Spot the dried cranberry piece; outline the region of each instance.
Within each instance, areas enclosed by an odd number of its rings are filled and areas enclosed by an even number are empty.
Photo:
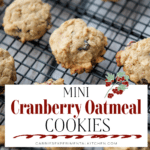
[[[87,42],[89,41],[84,40],[84,46],[80,48],[78,48],[79,51],[84,50],[88,50],[90,47],[89,43]]]
[[[21,29],[17,27],[16,31],[18,32],[22,32],[22,30]]]
[[[127,45],[127,46],[131,46],[133,44],[137,42],[134,41],[130,41]]]

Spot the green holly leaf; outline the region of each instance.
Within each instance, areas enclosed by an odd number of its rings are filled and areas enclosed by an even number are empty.
[[[124,91],[125,89],[129,89],[125,86],[127,85],[122,85],[124,84],[120,85],[119,85],[118,89],[119,91],[122,90]]]
[[[119,77],[123,77],[124,76],[124,72],[118,72],[117,75]]]
[[[129,80],[129,76],[127,75],[125,75],[126,82],[127,81]]]
[[[110,81],[114,80],[115,76],[112,74],[107,73],[106,79],[107,77],[107,82],[112,82]]]

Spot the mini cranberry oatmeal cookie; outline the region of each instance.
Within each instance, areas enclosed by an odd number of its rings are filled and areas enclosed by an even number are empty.
[[[119,51],[116,56],[116,61],[118,66],[124,66],[124,68],[123,68],[127,76],[128,75],[130,78],[130,80],[137,84],[150,84],[150,38],[149,38],[142,40],[138,42],[132,42],[126,47],[124,51]]]
[[[1,124],[0,129],[0,145],[4,144],[5,142],[5,126],[2,126]]]
[[[64,83],[64,79],[60,79],[62,78],[59,79],[55,81],[53,79],[49,79],[49,80],[43,83],[34,83],[34,85],[63,85]]]
[[[1,95],[4,91],[4,88],[5,84],[14,84],[14,82],[15,82],[17,78],[16,75],[16,71],[14,63],[14,59],[13,58],[9,53],[9,52],[1,48],[0,49],[0,93]]]
[[[54,31],[50,38],[50,45],[52,49],[52,51],[56,59],[58,64],[62,64],[62,68],[63,67],[67,69],[71,69],[71,74],[78,73],[80,74],[84,72],[90,72],[93,68],[94,65],[103,61],[104,59],[102,56],[104,55],[106,51],[104,47],[107,45],[107,39],[102,32],[99,31],[92,27],[87,27],[86,23],[83,20],[79,19],[70,19],[62,24],[59,28]]]
[[[48,30],[51,28],[51,22],[50,24],[51,19],[51,15],[50,12],[51,6],[48,4],[44,3],[40,0],[15,0],[11,5],[6,8],[5,15],[3,21],[4,22],[3,24],[5,32],[10,35],[15,37],[19,37],[22,43],[23,42],[24,43],[26,41],[31,41],[35,39],[38,39],[43,36],[46,32]]]
[[[150,150],[150,136],[148,133],[148,147],[105,147],[104,150]]]

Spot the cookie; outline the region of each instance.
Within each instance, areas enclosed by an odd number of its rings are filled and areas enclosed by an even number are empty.
[[[1,124],[0,129],[0,145],[3,145],[5,142],[5,126],[2,126]]]
[[[85,148],[79,147],[47,147],[46,150],[83,150]]]
[[[116,56],[116,61],[118,66],[124,66],[123,68],[127,76],[128,75],[130,78],[130,80],[137,84],[150,84],[150,38],[149,38],[142,40],[138,42],[133,42],[129,45],[126,47],[124,51],[119,51]]]
[[[64,83],[64,79],[60,79],[62,78],[59,79],[55,81],[53,79],[49,79],[49,80],[43,83],[34,83],[34,85],[63,85]]]
[[[14,84],[14,82],[15,82],[17,78],[16,77],[16,72],[15,68],[14,61],[13,57],[9,54],[9,52],[1,48],[0,49],[0,86],[3,86],[7,84]],[[1,88],[0,91],[2,91]]]
[[[104,150],[150,150],[150,136],[148,133],[148,147],[105,147]]]
[[[15,0],[11,5],[6,8],[5,15],[3,20],[3,24],[5,32],[10,35],[15,37],[19,37],[21,42],[30,41],[35,40],[33,39],[38,39],[43,36],[46,32],[48,30],[51,28],[51,22],[50,24],[51,19],[51,15],[50,12],[51,6],[48,4],[44,3],[40,0]]]
[[[103,61],[104,59],[102,56],[104,55],[106,51],[104,47],[107,45],[107,39],[102,32],[99,31],[92,27],[87,27],[86,23],[83,20],[79,19],[70,19],[62,24],[59,28],[54,31],[51,36],[49,41],[52,51],[52,52],[56,59],[57,63],[63,65],[61,66],[67,69],[70,69],[71,74],[77,73],[80,74],[84,72],[90,72],[93,68],[94,65]]]

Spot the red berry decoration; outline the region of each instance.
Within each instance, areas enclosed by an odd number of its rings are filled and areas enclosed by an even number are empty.
[[[106,87],[108,87],[113,83],[110,82],[106,82]]]
[[[111,88],[115,85],[117,85],[117,81],[118,83],[119,81],[119,86],[114,88],[113,90],[112,88],[112,93],[109,93],[107,96],[107,93],[105,97],[108,96],[106,97],[110,98],[114,97],[115,94],[119,95],[123,94],[125,90],[126,90],[129,85],[128,78],[129,80],[129,76],[125,75],[123,72],[119,72],[118,74],[117,72],[117,76],[115,81],[116,83],[114,83],[114,84]],[[105,81],[106,83],[106,87],[111,86],[113,84],[114,80],[114,78],[115,78],[113,74],[109,74],[109,72],[107,78]],[[111,90],[110,88],[109,90]]]
[[[123,94],[123,90],[118,91],[118,90],[117,86],[116,88],[112,90],[114,94],[115,94],[119,95],[120,93],[120,95]]]
[[[128,88],[129,84],[126,80],[125,82],[122,82],[122,84],[126,85]]]
[[[112,84],[114,81],[115,80],[111,80]]]
[[[117,93],[115,94],[119,95],[120,93],[121,92],[117,90]]]
[[[125,79],[125,77],[122,77],[121,80],[124,81]]]
[[[126,80],[126,84],[128,88],[129,84]]]
[[[118,90],[117,87],[111,91],[113,91],[113,93],[117,93]]]
[[[119,94],[123,94],[123,90],[118,91],[121,93]]]
[[[111,98],[115,95],[113,93],[109,93],[108,96],[108,98]]]
[[[117,82],[118,80],[118,82],[122,81],[122,78],[118,78]]]
[[[120,78],[118,77],[115,79],[118,80]]]

